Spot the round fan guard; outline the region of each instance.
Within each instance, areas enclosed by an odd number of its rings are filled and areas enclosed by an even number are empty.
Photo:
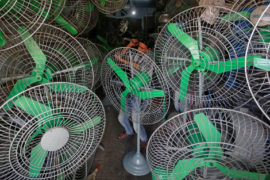
[[[229,179],[233,178],[246,179],[257,179],[258,176],[262,178],[268,174],[270,170],[269,152],[268,150],[270,145],[269,140],[270,126],[258,119],[244,113],[226,109],[214,108],[209,108],[205,109],[199,109],[186,112],[175,116],[164,123],[153,133],[148,143],[147,150],[147,159],[154,179],[182,179],[186,178],[197,179]]]
[[[4,108],[5,105],[1,106],[1,146],[1,171],[0,175],[1,179],[55,179],[64,178],[69,179],[69,175],[77,170],[80,166],[84,164],[95,151],[103,136],[105,125],[105,112],[101,102],[95,94],[87,88],[82,86],[70,83],[50,83],[33,87],[14,97],[5,103],[10,107],[10,111]],[[65,142],[59,141],[64,139]]]

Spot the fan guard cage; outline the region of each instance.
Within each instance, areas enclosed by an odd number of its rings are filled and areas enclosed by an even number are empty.
[[[147,152],[147,159],[153,175],[156,179],[177,179],[180,174],[185,172],[178,169],[174,169],[179,161],[188,159],[205,157],[209,153],[209,149],[214,148],[213,151],[217,153],[216,158],[208,157],[207,161],[213,160],[218,162],[226,168],[237,170],[242,170],[261,173],[268,174],[270,170],[269,148],[270,144],[268,138],[270,133],[269,125],[252,116],[237,111],[217,108],[208,108],[206,109],[199,109],[186,112],[175,116],[164,123],[153,133],[148,143]],[[204,113],[221,135],[221,141],[215,141],[215,137],[211,136],[212,141],[208,142],[201,142],[193,143],[197,138],[201,138],[203,135],[198,129],[194,120],[194,115]],[[204,167],[198,167],[186,177],[193,179],[230,179],[223,174],[222,172],[215,168],[208,168],[205,175]],[[223,152],[223,156],[219,156],[216,148],[218,143]]]
[[[99,98],[91,91],[85,87],[76,84],[58,83],[49,83],[31,88],[16,96],[9,100],[6,104],[14,103],[18,104],[25,103],[20,97],[30,98],[30,102],[36,101],[49,107],[55,107],[40,114],[33,116],[16,106],[12,106],[12,109],[8,111],[1,106],[1,134],[0,138],[1,144],[0,152],[1,160],[1,168],[0,179],[29,179],[29,168],[31,148],[35,147],[41,140],[41,136],[38,136],[27,145],[29,139],[38,129],[38,124],[41,123],[51,122],[52,127],[63,127],[72,133],[71,125],[81,123],[99,116],[101,120],[99,123],[78,134],[70,133],[68,141],[66,145],[57,151],[48,151],[46,158],[39,175],[36,179],[57,179],[62,176],[66,177],[70,174],[73,173],[88,160],[95,151],[102,138],[105,127],[105,111]],[[55,92],[53,89],[58,87],[61,86],[62,92]],[[39,111],[40,106],[33,107],[31,111]],[[73,92],[78,88],[82,92]],[[66,123],[59,123],[64,120]],[[51,112],[52,116],[48,116]]]
[[[128,1],[129,0],[92,0],[92,1],[99,10],[101,13],[108,14],[116,12],[124,8]]]
[[[246,59],[245,63],[247,63],[247,57],[251,55],[261,56],[260,57],[262,62],[264,62],[260,64],[268,69],[252,68],[254,69],[245,68],[245,73],[247,81],[248,86],[254,100],[260,109],[267,118],[269,121],[270,119],[270,113],[269,109],[270,105],[269,96],[270,77],[269,70],[269,62],[270,64],[269,55],[270,55],[269,48],[269,37],[267,36],[263,38],[262,37],[263,34],[269,34],[270,32],[267,28],[265,29],[260,29],[259,33],[256,29],[258,25],[263,19],[269,11],[270,9],[270,5],[268,5],[264,12],[259,19],[256,24],[251,35],[247,46],[246,55]],[[254,46],[254,42],[257,42],[256,46]]]
[[[72,82],[84,85],[91,89],[93,87],[94,77],[91,61],[87,53],[81,44],[77,40],[67,33],[58,28],[48,25],[44,24],[42,28],[32,37],[36,42],[46,57],[46,67],[51,69],[54,75],[52,81],[55,82]],[[0,57],[0,67],[1,71],[0,76],[1,89],[0,93],[1,103],[5,102],[6,98],[16,83],[17,79],[24,78],[31,76],[32,71],[36,65],[32,57],[29,53],[25,45],[23,44],[16,47],[8,50],[2,53]],[[90,68],[83,67],[76,70],[71,69],[86,63],[90,63]],[[68,69],[70,69],[68,72],[63,72]],[[13,80],[12,77],[16,77]],[[11,79],[8,81],[5,79]]]
[[[93,11],[90,0],[79,0],[81,1],[75,0],[69,0],[66,2],[66,6],[64,9],[61,14],[78,32],[76,35],[77,36],[84,33],[87,29],[90,23],[92,11]]]
[[[147,72],[147,73],[151,79],[148,84],[140,75],[139,78],[143,85],[143,89],[142,87],[140,91],[161,90],[164,92],[165,96],[163,97],[158,97],[150,99],[141,100],[141,107],[145,107],[143,111],[135,112],[140,114],[140,123],[147,125],[153,124],[161,120],[165,116],[169,106],[170,100],[168,87],[164,77],[162,73],[158,67],[152,59],[148,56],[141,52],[137,50],[132,48],[128,49],[124,54],[123,52],[124,48],[118,48],[111,51],[104,59],[102,67],[102,71],[101,75],[102,79],[102,85],[105,92],[111,102],[116,109],[119,110],[121,109],[121,103],[120,99],[121,93],[125,90],[125,86],[121,80],[112,69],[107,62],[108,58],[111,58],[115,64],[117,64],[127,75],[129,79],[137,75],[142,72]],[[129,102],[125,104],[126,109],[134,110]],[[135,62],[133,61],[137,62],[138,69],[135,69],[135,64],[133,68],[130,62]],[[119,59],[125,60],[125,63],[119,61]],[[137,59],[138,61],[134,60]]]
[[[0,6],[0,33],[2,33],[6,41],[2,48],[0,45],[0,52],[11,48],[23,42],[18,32],[18,29],[23,26],[27,29],[32,36],[41,26],[45,20],[45,16],[47,16],[51,10],[52,0],[43,0],[39,1],[35,0],[34,1],[30,0],[24,0],[20,1],[16,0],[2,0]],[[2,38],[0,35],[0,39],[2,42]],[[44,17],[42,15],[44,13]],[[34,6],[33,1],[35,4]]]
[[[77,39],[82,45],[85,49],[87,51],[88,55],[90,58],[91,59],[94,72],[94,86],[96,86],[100,81],[101,66],[102,64],[103,58],[101,53],[95,44],[88,40],[89,39],[83,38],[77,38]]]
[[[235,24],[227,20],[222,23],[221,22],[223,16],[236,12],[226,8],[215,6],[216,10],[219,12],[218,16],[214,16],[214,24],[209,24],[202,19],[202,15],[208,6],[198,6],[182,12],[175,16],[169,23],[164,26],[157,39],[155,47],[155,57],[166,77],[169,85],[171,89],[179,91],[181,78],[187,79],[187,77],[181,77],[181,72],[191,65],[191,54],[187,48],[181,43],[169,32],[168,27],[169,24],[175,24],[180,29],[199,42],[198,36],[201,29],[202,49],[207,53],[212,53],[205,48],[209,47],[218,51],[211,55],[211,58],[219,57],[218,60],[213,61],[213,63],[226,61],[234,58],[245,57],[244,53],[239,55],[239,49],[235,48],[241,44],[247,44],[249,38],[250,32],[245,32],[241,30],[241,23]],[[199,98],[199,91],[200,89],[199,74],[196,69],[190,76],[188,90],[185,98],[188,102],[188,104],[193,104],[193,108],[199,107],[200,103],[207,107],[214,106],[231,108],[241,106],[251,99],[251,95],[247,91],[247,86],[243,69],[244,68],[235,70],[231,73],[227,72],[218,74],[208,70],[204,70],[203,74],[204,78],[202,98]],[[246,18],[246,22],[251,26],[253,25]],[[237,88],[233,88],[233,85],[237,85]],[[239,48],[244,48],[243,53],[245,49],[243,46]],[[201,26],[198,25],[200,21]]]

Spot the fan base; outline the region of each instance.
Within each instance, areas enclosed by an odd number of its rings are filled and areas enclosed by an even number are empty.
[[[126,171],[131,174],[135,176],[143,176],[151,172],[150,171],[150,170],[146,160],[144,156],[140,153],[138,153],[134,151],[133,151],[126,154],[123,160],[123,165]]]

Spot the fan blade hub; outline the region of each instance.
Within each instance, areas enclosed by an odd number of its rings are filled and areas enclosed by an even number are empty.
[[[41,140],[41,146],[44,150],[49,151],[56,151],[60,149],[66,145],[69,139],[69,133],[67,129],[63,127],[54,127],[56,128],[52,128],[48,129],[42,137]]]

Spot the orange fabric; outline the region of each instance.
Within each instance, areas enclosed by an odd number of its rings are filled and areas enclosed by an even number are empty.
[[[144,53],[145,53],[149,50],[148,49],[147,45],[143,44],[145,43],[139,42],[138,50]]]

